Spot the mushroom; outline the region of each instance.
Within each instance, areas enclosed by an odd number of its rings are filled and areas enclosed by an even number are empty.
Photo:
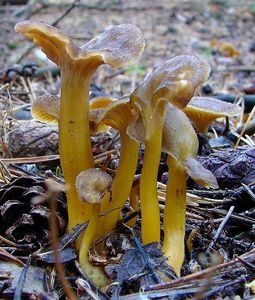
[[[104,124],[112,127],[118,130],[120,134],[121,147],[119,164],[115,176],[113,180],[111,197],[108,197],[103,200],[102,207],[102,211],[108,211],[108,214],[100,218],[97,231],[99,236],[106,234],[116,227],[116,224],[120,217],[120,212],[128,198],[129,193],[131,189],[137,165],[140,143],[128,136],[126,132],[128,126],[133,119],[133,116],[131,112],[129,100],[119,100],[111,103],[103,109],[90,110],[90,117],[94,115],[94,121],[90,120],[91,123],[95,122],[96,126],[91,125],[91,127],[100,127]]]
[[[98,96],[100,97],[95,97],[90,100],[89,103],[89,107],[90,111],[92,110],[104,108],[108,106],[111,103],[115,101],[117,101],[117,99],[111,97],[105,96]]]
[[[140,182],[140,200],[142,219],[142,239],[143,243],[147,243],[156,241],[160,242],[160,217],[157,196],[157,176],[161,150],[162,133],[166,109],[168,102],[172,103],[178,107],[184,108],[195,92],[199,85],[207,79],[210,71],[210,68],[207,62],[193,55],[180,55],[169,60],[153,72],[131,95],[130,101],[133,113],[136,119],[128,126],[128,134],[135,138],[136,136],[137,127],[144,128],[143,139],[145,146],[145,152],[144,156]],[[143,127],[139,126],[141,122],[145,125]]]
[[[58,124],[59,120],[60,110],[60,99],[58,96],[52,95],[44,95],[36,98],[32,104],[31,109],[31,113],[34,119],[46,123]]]
[[[145,44],[139,29],[129,24],[118,25],[111,27],[97,37],[80,47],[75,46],[70,38],[59,30],[51,26],[41,22],[33,21],[26,21],[16,24],[15,31],[19,32],[31,39],[40,46],[43,52],[55,63],[60,67],[61,75],[61,93],[59,127],[59,145],[61,164],[66,183],[68,187],[67,194],[67,202],[69,218],[69,222],[68,226],[69,230],[75,225],[83,222],[90,218],[91,205],[85,203],[81,204],[78,197],[75,187],[75,178],[82,171],[93,167],[93,158],[90,139],[89,124],[89,106],[88,102],[89,86],[92,76],[98,67],[103,64],[108,64],[114,67],[122,67],[137,60],[144,48]]]
[[[89,105],[89,117],[90,131],[92,135],[101,132],[105,131],[109,129],[109,126],[103,123],[104,122],[97,123],[97,121],[99,117],[103,113],[105,108],[111,103],[117,100],[117,99],[110,97],[105,97],[107,96],[101,97],[102,96],[98,97],[95,97],[90,100]]]
[[[240,54],[239,50],[231,43],[229,42],[224,42],[220,45],[219,50],[224,56],[229,57],[239,56]]]
[[[191,119],[193,125],[197,131],[203,133],[207,132],[208,128],[212,121],[218,118],[223,117],[231,117],[235,116],[240,115],[242,109],[238,105],[222,101],[215,98],[209,97],[193,97],[188,104],[183,110],[187,116]]]
[[[140,182],[140,175],[135,175],[133,182],[132,187],[129,194],[130,208],[130,214],[134,212],[138,212],[139,208],[139,200]],[[126,223],[129,227],[130,227],[134,226],[137,220],[137,217],[134,217]]]
[[[167,162],[169,169],[169,174],[164,215],[164,236],[163,249],[164,255],[168,257],[168,262],[174,269],[179,276],[184,257],[185,218],[186,212],[186,173],[198,183],[208,187],[217,188],[218,186],[216,179],[212,173],[206,169],[195,159],[198,149],[198,141],[196,133],[184,112],[169,103],[167,110],[162,139],[162,150],[168,154]]]
[[[36,98],[33,102],[31,107],[31,111],[33,118],[39,121],[46,123],[58,124],[60,117],[60,98],[55,95],[43,95]],[[90,132],[93,134],[100,131],[105,131],[110,127],[103,124],[98,124],[93,120],[98,118],[99,109],[101,110],[112,102],[116,100],[116,99],[108,97],[94,97],[89,102],[89,118]]]
[[[76,181],[76,188],[80,199],[89,203],[92,205],[92,211],[88,225],[82,239],[79,251],[79,261],[82,268],[87,275],[98,287],[104,287],[107,283],[106,277],[100,267],[96,267],[90,264],[88,255],[90,246],[93,240],[93,238],[96,232],[98,220],[100,212],[100,205],[102,200],[104,196],[109,190],[111,186],[112,180],[111,176],[99,169],[92,168],[82,172],[77,176]]]
[[[120,158],[119,164],[113,181],[111,197],[107,194],[101,205],[101,211],[109,211],[108,214],[100,218],[97,230],[97,235],[101,236],[111,231],[115,227],[120,215],[120,211],[123,207],[128,197],[131,188],[137,165],[139,149],[139,143],[135,140],[130,138],[126,133],[126,129],[133,118],[128,100],[119,100],[109,97],[95,97],[89,101],[89,118],[90,130],[93,134],[100,131],[104,131],[110,126],[118,130],[120,134],[121,145]],[[37,98],[32,105],[32,113],[34,118],[44,122],[50,121],[56,123],[59,118],[59,98],[56,96],[45,95]]]

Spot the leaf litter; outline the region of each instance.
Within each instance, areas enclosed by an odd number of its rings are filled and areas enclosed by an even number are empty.
[[[106,264],[105,269],[112,282],[107,291],[98,291],[84,274],[77,267],[75,251],[71,247],[81,228],[76,228],[73,233],[63,236],[67,220],[64,196],[60,197],[58,206],[60,262],[64,264],[66,274],[70,280],[70,284],[77,290],[77,298],[122,299],[157,298],[184,299],[210,299],[219,298],[252,299],[252,290],[245,283],[254,281],[255,258],[254,247],[255,224],[254,195],[254,118],[250,115],[255,99],[254,61],[255,55],[252,29],[254,25],[254,8],[249,0],[243,7],[219,1],[211,1],[206,5],[194,1],[168,4],[164,0],[149,4],[141,0],[138,7],[135,1],[124,2],[120,1],[91,1],[90,5],[81,6],[81,10],[74,9],[59,24],[60,29],[67,28],[78,43],[88,40],[110,24],[133,22],[144,32],[147,40],[147,47],[138,68],[114,72],[107,67],[101,68],[93,82],[91,97],[108,94],[118,98],[127,95],[145,75],[161,63],[164,59],[178,54],[190,52],[206,57],[212,65],[213,71],[208,84],[201,89],[204,94],[224,96],[228,101],[241,101],[243,106],[242,119],[230,118],[230,130],[222,121],[213,123],[206,140],[201,146],[200,160],[218,179],[220,190],[204,190],[188,179],[188,200],[186,232],[186,255],[181,278],[174,279],[173,271],[163,267],[165,259],[157,246],[153,244],[142,246],[134,241],[139,233],[140,219],[138,210],[138,219],[132,232],[120,224],[115,233],[105,238],[106,249],[100,258],[91,248],[91,259],[98,264]],[[36,50],[32,50],[23,62],[15,65],[24,50],[21,44],[28,48],[28,44],[12,32],[13,25],[28,12],[26,7],[2,6],[0,13],[10,18],[10,23],[1,23],[1,33],[3,58],[1,62],[0,117],[1,158],[20,158],[45,156],[45,161],[32,163],[3,162],[0,167],[1,188],[0,192],[2,249],[13,256],[1,262],[0,292],[6,297],[47,297],[64,297],[53,266],[54,258],[51,248],[48,244],[49,236],[48,220],[49,214],[47,204],[31,205],[30,200],[34,197],[44,197],[46,192],[44,184],[46,170],[51,169],[54,175],[59,164],[58,160],[48,160],[49,155],[57,155],[57,131],[55,127],[43,126],[38,132],[38,124],[31,120],[30,105],[34,97],[46,92],[58,94],[60,85],[59,72],[55,66],[37,56]],[[92,142],[95,155],[101,155],[97,163],[113,173],[118,163],[119,141],[115,131],[111,131],[105,135],[94,136]],[[51,5],[42,7],[37,3],[31,8],[37,19],[54,22],[54,12],[58,13],[58,6]],[[167,167],[163,154],[158,176],[159,184],[159,200],[163,213]],[[227,41],[241,53],[232,57],[224,51]],[[171,277],[170,282],[156,282],[154,269],[162,271],[161,278]],[[123,211],[124,221],[132,213],[128,202]],[[24,267],[17,267],[17,260],[24,264],[31,262]],[[139,163],[141,167],[143,152],[141,148]],[[73,16],[77,21],[73,27]],[[60,5],[63,12],[67,8]],[[240,146],[234,147],[237,142]]]

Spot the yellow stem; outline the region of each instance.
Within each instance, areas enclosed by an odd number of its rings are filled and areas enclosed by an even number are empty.
[[[69,67],[61,68],[61,78],[62,82],[60,111],[59,132],[59,149],[61,161],[61,164],[67,187],[67,201],[69,221],[68,228],[70,230],[77,224],[84,222],[89,219],[91,211],[91,205],[80,201],[75,188],[75,181],[76,177],[80,172],[93,167],[93,158],[89,130],[89,120],[88,116],[89,108],[88,99],[90,78],[95,69],[95,67],[88,71],[87,75],[84,75],[76,64],[69,63]]]
[[[140,181],[140,202],[142,221],[141,220],[142,234],[142,242],[145,244],[152,242],[160,242],[160,214],[158,201],[157,194],[157,181],[158,169],[160,161],[161,151],[162,133],[165,116],[166,104],[162,101],[154,110],[153,115],[147,123],[146,126],[146,130],[145,151],[143,160],[143,164]]]
[[[120,213],[127,199],[132,186],[133,180],[135,173],[137,165],[139,150],[139,143],[136,141],[128,137],[124,130],[120,131],[121,147],[119,164],[113,181],[111,197],[109,197],[109,193],[104,199],[101,206],[101,211],[109,211],[114,209],[116,210],[109,212],[106,216],[100,217],[98,226],[97,235],[101,236],[106,234],[116,227],[116,224],[120,217]]]
[[[186,172],[182,165],[174,158],[168,155],[169,177],[167,187],[166,201],[165,205],[164,218],[164,234],[163,251],[165,256],[168,257],[168,263],[173,267],[176,272],[178,276],[180,276],[180,272],[184,259],[184,255],[185,251],[184,248],[185,228],[186,206]]]
[[[79,253],[79,260],[81,267],[86,274],[97,286],[98,287],[102,287],[107,285],[107,280],[101,268],[99,267],[93,266],[89,261],[89,256],[88,258],[89,250],[89,249],[93,240],[94,235],[96,231],[99,216],[100,212],[100,204],[96,203],[98,204],[93,204],[92,211],[89,223],[82,240]]]
[[[130,194],[129,192],[130,207],[131,207],[133,211],[138,211],[139,207],[139,194],[140,184],[138,183],[131,188]],[[133,227],[136,223],[137,219],[137,215],[136,217],[134,217],[126,223],[129,227]]]

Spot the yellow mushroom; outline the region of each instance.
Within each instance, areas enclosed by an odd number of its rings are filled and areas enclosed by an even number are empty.
[[[138,212],[139,208],[139,201],[140,183],[140,175],[136,175],[134,178],[131,190],[130,189],[129,197],[131,212]],[[137,220],[137,217],[134,217],[126,223],[129,227],[130,227],[134,226]]]
[[[90,123],[96,123],[96,125],[91,124],[92,127],[97,128],[102,126],[102,124],[110,126],[118,130],[120,135],[121,146],[119,164],[112,185],[111,198],[108,194],[103,201],[102,206],[102,211],[109,211],[109,213],[100,218],[97,231],[99,236],[106,234],[116,227],[116,224],[120,216],[120,212],[128,198],[129,193],[131,189],[137,165],[139,149],[140,143],[128,136],[126,132],[128,126],[133,119],[130,108],[130,104],[128,100],[119,100],[111,103],[103,109],[99,109],[91,110],[90,115]]]
[[[105,276],[101,268],[93,266],[89,261],[89,249],[93,240],[93,238],[96,232],[98,220],[100,212],[100,205],[103,198],[105,194],[109,190],[111,186],[112,180],[111,176],[99,169],[92,168],[82,172],[77,176],[76,181],[76,186],[77,192],[81,200],[90,203],[92,206],[92,211],[88,225],[82,239],[79,251],[79,261],[81,266],[83,270],[88,276],[98,287],[102,287],[106,285],[107,281]]]
[[[44,95],[36,98],[32,104],[31,109],[31,113],[34,119],[38,120],[39,121],[47,123],[58,124],[59,117],[60,111],[60,99],[58,96],[52,95]]]
[[[110,126],[118,130],[120,134],[121,147],[119,164],[113,182],[111,195],[107,192],[101,205],[101,211],[109,211],[109,213],[101,218],[97,227],[97,235],[101,236],[108,233],[115,228],[117,222],[120,216],[120,212],[124,205],[128,197],[131,188],[137,165],[139,149],[140,143],[135,140],[130,138],[126,133],[127,126],[128,126],[133,118],[130,109],[130,103],[126,100],[119,100],[109,97],[95,97],[89,101],[89,121],[91,134],[94,134],[98,132],[107,130]],[[60,99],[56,96],[44,95],[46,96],[37,97],[32,105],[32,114],[35,119],[45,122],[57,123],[59,119],[59,107]]]
[[[101,97],[96,97],[92,98],[89,102],[89,107],[90,111],[92,110],[104,108],[108,106],[111,103],[115,101],[117,101],[117,99],[111,97],[103,96],[99,96]]]
[[[209,187],[217,188],[218,187],[216,179],[212,173],[206,169],[195,159],[198,151],[198,141],[197,136],[188,118],[183,111],[170,104],[169,103],[167,110],[162,139],[162,150],[169,154],[167,161],[169,169],[169,174],[164,215],[164,238],[163,247],[164,255],[168,257],[168,262],[175,270],[179,276],[184,257],[185,218],[186,210],[186,176],[187,174],[199,184]]]
[[[222,42],[220,46],[219,45],[219,50],[221,53],[222,54],[227,57],[232,57],[241,55],[240,54],[240,52],[232,43],[228,42]]]
[[[160,219],[159,208],[157,198],[157,176],[161,150],[162,132],[167,104],[169,102],[181,108],[185,107],[194,94],[198,86],[208,78],[210,70],[208,63],[198,57],[191,55],[180,55],[169,60],[151,74],[131,95],[131,106],[136,119],[128,126],[128,134],[136,139],[137,127],[144,128],[144,133],[139,135],[142,136],[145,147],[145,151],[140,182],[140,202],[142,218],[142,239],[143,243],[147,243],[156,241],[160,242]],[[139,123],[144,123],[143,127],[139,126]]]
[[[36,98],[32,104],[31,109],[31,113],[34,119],[46,123],[59,124],[60,112],[60,98],[55,95],[43,95]],[[99,116],[100,112],[103,112],[105,107],[114,101],[116,101],[116,99],[108,97],[94,97],[89,102],[89,119],[90,131],[92,135],[98,132],[105,131],[110,127],[102,123],[98,124],[95,122]]]
[[[74,226],[85,221],[89,218],[91,210],[91,205],[84,203],[80,205],[79,200],[75,187],[75,178],[81,171],[93,167],[93,160],[90,140],[89,123],[89,106],[88,102],[89,86],[92,76],[98,67],[103,64],[108,64],[114,67],[121,67],[134,62],[138,59],[145,45],[142,35],[139,29],[129,24],[118,25],[111,27],[97,37],[80,47],[76,46],[69,37],[57,29],[44,23],[35,21],[26,21],[16,24],[15,31],[19,32],[31,39],[40,46],[43,52],[55,63],[60,67],[61,75],[61,93],[59,125],[59,145],[61,164],[66,183],[68,187],[67,194],[69,222],[68,226],[69,230]]]
[[[90,100],[89,105],[89,117],[90,131],[92,135],[97,134],[95,133],[102,132],[108,130],[110,126],[102,122],[98,122],[98,121],[100,117],[104,112],[106,107],[111,103],[117,100],[114,98],[103,96],[105,97],[95,97]]]
[[[241,109],[238,105],[230,103],[225,102],[211,97],[193,97],[188,104],[183,110],[190,119],[195,129],[199,132],[207,132],[209,126],[215,119],[223,117],[233,117],[241,114]]]

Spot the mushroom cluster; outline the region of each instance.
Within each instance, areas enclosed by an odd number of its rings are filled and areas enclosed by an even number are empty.
[[[34,41],[48,57],[52,61],[60,67],[61,77],[60,111],[58,120],[59,128],[59,149],[61,160],[61,165],[66,184],[68,187],[67,194],[69,222],[68,226],[69,230],[77,224],[89,219],[91,212],[91,205],[86,203],[81,204],[75,186],[76,176],[84,170],[94,167],[90,138],[89,123],[89,87],[91,79],[97,68],[103,64],[108,64],[114,67],[122,67],[128,64],[133,63],[140,57],[145,45],[141,32],[138,28],[132,25],[128,24],[119,25],[111,27],[97,37],[80,47],[76,46],[69,37],[56,28],[41,22],[31,21],[17,23],[14,30],[23,34]]]
[[[88,255],[89,249],[93,240],[108,233],[115,228],[118,221],[121,217],[121,211],[128,197],[134,208],[140,199],[141,219],[141,237],[143,243],[160,242],[161,227],[159,205],[157,195],[157,175],[162,150],[168,154],[169,178],[168,182],[164,216],[164,232],[163,249],[169,263],[179,276],[184,257],[184,246],[186,199],[186,175],[190,176],[198,183],[208,187],[217,188],[217,182],[213,174],[202,166],[196,159],[198,148],[198,139],[194,128],[204,132],[215,117],[238,114],[240,110],[237,106],[229,106],[223,109],[219,106],[223,102],[204,97],[196,97],[199,86],[209,77],[210,67],[206,61],[194,55],[181,55],[170,59],[148,76],[135,90],[127,100],[118,100],[107,97],[97,97],[88,102],[89,84],[92,76],[98,67],[105,63],[115,67],[120,67],[138,60],[145,46],[145,42],[139,29],[127,24],[114,26],[81,47],[75,46],[67,36],[55,28],[40,22],[27,21],[19,23],[15,26],[15,30],[34,40],[52,61],[59,65],[61,72],[61,97],[47,96],[38,97],[32,105],[32,113],[35,119],[59,124],[59,139],[61,164],[67,188],[67,200],[70,230],[76,225],[89,220],[89,224],[83,236],[77,244],[81,266],[99,287],[108,283],[101,269],[90,265]],[[119,164],[113,178],[101,170],[95,169],[91,150],[90,135],[110,127],[116,128],[120,132],[121,147]],[[139,149],[142,142],[145,146],[145,150],[140,181],[134,180],[137,166]],[[99,218],[99,213],[108,212]]]

